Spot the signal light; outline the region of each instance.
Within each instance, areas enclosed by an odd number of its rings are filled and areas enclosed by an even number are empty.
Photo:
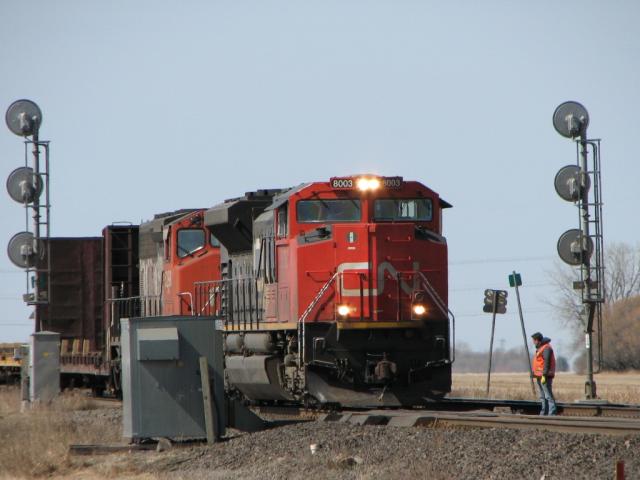
[[[503,290],[486,289],[485,293],[483,311],[487,313],[491,313],[493,312],[502,314],[506,313],[506,309],[508,292]],[[496,302],[494,306],[494,297]]]

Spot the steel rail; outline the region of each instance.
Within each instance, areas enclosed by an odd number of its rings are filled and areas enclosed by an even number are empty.
[[[615,435],[640,434],[640,420],[622,419],[615,419],[600,417],[588,417],[542,416],[511,414],[501,414],[485,412],[454,412],[402,410],[391,411],[383,410],[373,410],[368,412],[336,412],[328,413],[320,417],[320,421],[347,423],[362,425],[380,425],[404,427],[466,427],[489,428],[530,429],[541,429],[569,433],[581,433]]]

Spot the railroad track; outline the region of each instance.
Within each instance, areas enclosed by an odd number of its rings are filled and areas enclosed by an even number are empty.
[[[608,434],[615,435],[640,434],[640,405],[619,405],[596,402],[558,403],[559,416],[551,417],[542,417],[538,415],[539,403],[531,401],[493,400],[452,398],[444,401],[410,409],[339,409],[331,411],[308,410],[292,407],[258,407],[259,413],[312,418],[322,421],[370,425],[441,427],[461,427],[539,429],[563,432]]]
[[[538,415],[539,403],[531,401],[451,398],[431,405],[408,409],[369,409],[313,410],[289,406],[262,406],[257,408],[258,413],[293,418],[365,425],[381,425],[415,427],[465,427],[530,429],[535,428],[563,432],[608,434],[615,435],[640,434],[640,406],[592,402],[558,403],[559,415],[554,417],[542,417]],[[123,402],[115,398],[94,398],[93,401],[105,406],[118,407]]]
[[[541,429],[562,432],[619,435],[640,434],[640,419],[596,417],[555,416],[555,417],[515,414],[507,414],[487,412],[457,412],[402,410],[373,410],[358,412],[333,412],[323,415],[319,420],[331,422],[348,423],[363,425],[383,425],[403,427],[429,427],[433,428],[460,427],[534,429]]]
[[[485,410],[497,412],[536,415],[540,409],[539,401],[516,400],[473,399],[465,398],[446,398],[439,402],[425,407],[430,410],[464,411]],[[569,403],[557,403],[558,413],[562,416],[601,417],[634,418],[640,419],[640,405],[614,404],[596,400],[594,401],[584,401]]]

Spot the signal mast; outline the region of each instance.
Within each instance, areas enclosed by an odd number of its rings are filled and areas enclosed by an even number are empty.
[[[598,365],[601,366],[602,352],[602,314],[601,307],[605,300],[602,213],[600,154],[600,139],[589,139],[587,135],[589,116],[585,107],[576,101],[567,101],[558,106],[553,115],[553,125],[559,134],[576,142],[576,164],[563,167],[556,175],[554,183],[556,191],[561,198],[577,205],[579,214],[579,228],[568,230],[559,237],[557,248],[560,258],[567,264],[580,267],[580,280],[573,283],[573,288],[581,292],[583,324],[585,328],[585,344],[587,352],[587,379],[585,383],[585,399],[596,399],[596,384],[594,380],[592,339],[595,321],[598,331]],[[589,169],[589,159],[591,159],[591,169]]]
[[[7,250],[9,258],[13,264],[26,271],[26,293],[23,297],[26,303],[34,306],[35,332],[42,329],[37,306],[49,304],[50,297],[50,288],[48,277],[50,270],[49,239],[50,233],[49,169],[49,141],[39,140],[39,131],[42,121],[42,114],[39,106],[30,100],[22,99],[12,103],[6,111],[5,119],[10,132],[25,138],[24,165],[14,170],[9,176],[7,182],[7,190],[12,199],[25,206],[25,230],[14,235],[9,242]],[[40,167],[40,149],[44,148],[44,171]],[[29,150],[32,146],[32,166],[29,165]],[[32,214],[32,230],[29,229],[29,214]],[[44,191],[45,197],[44,204],[39,200]]]

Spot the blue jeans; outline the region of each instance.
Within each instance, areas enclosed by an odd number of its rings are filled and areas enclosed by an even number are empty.
[[[540,378],[536,378],[540,393],[541,407],[540,415],[557,415],[557,410],[555,400],[553,396],[552,385],[553,381],[553,377],[547,377],[545,385],[542,383]]]

